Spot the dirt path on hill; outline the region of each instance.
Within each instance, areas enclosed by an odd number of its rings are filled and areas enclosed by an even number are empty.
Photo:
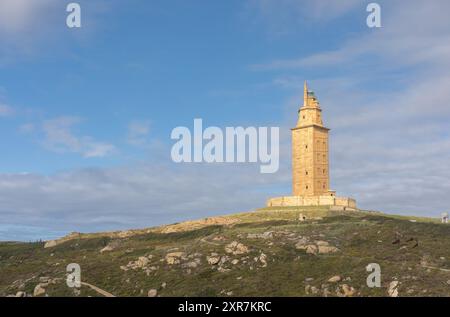
[[[98,293],[106,297],[115,297],[114,295],[93,285],[85,282],[81,282],[82,285],[90,287],[92,289]]]

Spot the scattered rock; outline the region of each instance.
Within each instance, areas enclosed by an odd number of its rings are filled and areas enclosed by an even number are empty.
[[[392,281],[389,285],[388,291],[388,295],[391,297],[398,297],[398,290],[399,282],[397,281]]]
[[[121,241],[117,239],[118,240],[114,240],[108,243],[104,248],[100,250],[100,253],[114,251],[118,246],[119,248]]]
[[[226,263],[229,259],[229,257],[227,256],[223,256],[220,258],[219,265],[222,265]]]
[[[238,241],[234,241],[229,244],[225,246],[225,251],[234,255],[238,255],[248,253],[249,251],[248,247],[247,247],[241,243],[237,242]]]
[[[170,252],[172,253],[168,253],[165,258],[167,263],[167,264],[172,265],[181,263],[180,262],[180,258],[184,257],[185,256],[184,252]]]
[[[309,285],[306,285],[305,288],[305,293],[308,295],[317,295],[319,293],[319,289],[317,287]]]
[[[35,288],[34,289],[33,296],[37,296],[44,295],[46,292],[45,288],[40,284],[37,284]]]
[[[322,284],[321,286],[322,292],[324,297],[328,297],[328,296],[332,295],[332,293],[329,289],[327,284]]]
[[[137,269],[149,270],[149,268],[147,268],[147,264],[148,266],[150,262],[149,260],[154,256],[150,255],[146,256],[143,256],[139,257],[136,261],[131,261],[125,266],[120,266],[120,269],[127,271],[130,269],[136,270]],[[150,270],[153,270],[153,268],[158,269],[154,267],[151,267]]]
[[[234,265],[235,265],[239,263],[239,260],[237,259],[235,259],[230,262]]]
[[[233,291],[231,291],[221,290],[219,294],[219,295],[223,295],[224,294],[228,296],[232,296],[233,295]]]
[[[318,254],[316,253],[324,254],[337,252],[340,250],[339,249],[335,247],[330,245],[329,242],[320,240],[313,243],[308,243],[307,239],[304,237],[297,241],[296,246],[295,244],[296,249],[303,250],[305,250],[307,254]]]
[[[149,259],[146,257],[141,256],[141,258],[140,256],[136,262],[136,265],[139,267],[143,268],[144,267],[149,263]]]
[[[263,253],[262,252],[259,258],[259,260],[262,264],[262,267],[266,267],[267,265],[267,256]]]
[[[26,292],[22,291],[20,291],[16,293],[15,297],[26,297]],[[45,293],[45,290],[44,291]]]
[[[193,261],[191,261],[183,264],[182,267],[185,268],[196,268],[201,264],[200,259],[196,259]]]
[[[332,283],[336,283],[341,281],[342,280],[341,276],[337,275],[335,276],[334,276],[328,279],[328,282]]]
[[[340,288],[337,289],[337,292],[336,292],[339,297],[351,297],[355,295],[356,291],[355,289],[347,284],[342,284]]]
[[[147,268],[142,268],[145,269],[145,272],[148,277],[152,272],[153,272],[159,269],[159,266],[152,266]]]
[[[100,253],[109,252],[114,250],[114,248],[112,246],[108,245],[106,246],[100,250]]]
[[[207,260],[208,264],[213,265],[215,265],[219,263],[220,259],[220,257],[218,256],[207,256]]]
[[[317,254],[318,249],[316,245],[312,244],[308,244],[310,245],[296,245],[296,248],[300,250],[305,250],[307,254]]]
[[[155,289],[151,289],[148,291],[148,295],[146,296],[151,297],[156,297],[157,295],[157,290]]]
[[[321,254],[334,253],[339,251],[339,249],[333,246],[319,245],[318,250],[319,253]]]
[[[57,242],[54,240],[49,240],[51,241],[47,241],[44,245],[44,248],[48,248],[53,247],[57,245]]]
[[[162,289],[166,288],[167,284],[168,283],[164,282],[161,284],[161,288],[164,288]]]

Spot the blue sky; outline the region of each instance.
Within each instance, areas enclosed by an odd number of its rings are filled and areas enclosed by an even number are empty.
[[[449,1],[378,1],[382,8],[382,29],[369,29],[366,24],[368,1],[295,0],[186,1],[100,0],[78,1],[82,9],[82,29],[70,29],[65,26],[67,0],[0,0],[0,143],[3,154],[0,158],[0,240],[30,240],[57,237],[71,231],[96,231],[143,227],[260,207],[271,196],[290,193],[289,128],[296,123],[296,111],[301,101],[303,81],[307,78],[323,106],[325,124],[331,128],[331,185],[339,194],[355,197],[360,207],[398,213],[437,216],[448,207],[450,143],[448,124],[450,117],[450,23],[445,15],[450,7]],[[271,175],[259,175],[259,166],[250,164],[175,164],[170,160],[171,130],[178,126],[192,127],[194,118],[202,118],[205,126],[281,126],[281,171]]]

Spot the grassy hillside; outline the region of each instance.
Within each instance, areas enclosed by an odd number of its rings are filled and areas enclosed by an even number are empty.
[[[377,213],[355,212],[334,212],[323,208],[268,208],[256,211],[148,229],[111,233],[73,234],[66,238],[49,244],[44,249],[44,243],[0,243],[0,296],[21,294],[45,296],[104,296],[86,285],[78,289],[68,288],[65,282],[67,263],[78,263],[82,269],[81,280],[117,296],[148,296],[149,290],[151,295],[164,296],[388,296],[389,287],[391,295],[406,296],[450,296],[450,225],[439,224],[435,220],[392,216]],[[369,288],[366,284],[368,263],[378,263],[381,267],[381,288]],[[305,221],[298,220],[300,214],[306,217]]]

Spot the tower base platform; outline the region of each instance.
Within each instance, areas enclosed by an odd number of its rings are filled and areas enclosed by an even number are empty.
[[[267,201],[266,206],[269,207],[290,207],[313,206],[330,206],[330,209],[337,210],[342,210],[357,211],[356,200],[352,198],[344,197],[337,197],[329,195],[326,196],[286,196],[271,198]]]

